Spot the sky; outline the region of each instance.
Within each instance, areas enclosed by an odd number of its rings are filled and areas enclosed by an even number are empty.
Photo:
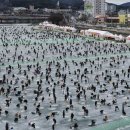
[[[122,4],[123,3],[130,2],[130,0],[106,0],[106,2],[117,4]]]

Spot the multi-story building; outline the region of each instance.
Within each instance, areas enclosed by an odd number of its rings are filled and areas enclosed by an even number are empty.
[[[95,2],[95,7],[94,14],[95,18],[97,16],[105,16],[105,0],[94,0]]]
[[[120,10],[118,13],[119,20],[119,24],[127,24],[127,11],[123,10]]]
[[[117,5],[110,3],[105,2],[105,10],[106,14],[110,14],[108,15],[115,14],[117,11]]]
[[[130,27],[130,13],[127,14],[128,20],[128,24]]]
[[[85,7],[84,5],[85,9],[84,7],[86,13],[91,13],[93,17],[101,16],[105,16],[105,0],[84,0],[84,3]]]

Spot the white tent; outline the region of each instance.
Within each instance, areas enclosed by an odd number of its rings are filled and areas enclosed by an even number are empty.
[[[124,41],[125,38],[121,35],[119,35],[119,41]]]
[[[130,43],[130,34],[127,38],[126,36],[126,43]]]
[[[19,11],[28,10],[24,7],[16,7],[12,9],[15,11]]]
[[[125,39],[126,38],[121,35],[119,35],[115,34],[115,41],[124,41]]]
[[[72,32],[75,33],[76,32],[76,28],[72,27]]]
[[[39,23],[39,28],[41,28],[49,30],[61,30],[67,32],[71,32],[75,33],[76,32],[76,28],[67,26],[58,26],[54,24],[49,23],[48,21],[44,21],[43,23]]]
[[[39,23],[39,26],[42,26],[42,23]]]
[[[59,28],[63,29],[63,31],[68,32],[76,32],[76,29],[74,27],[64,26]]]
[[[88,36],[89,36],[88,29],[87,31],[86,29],[84,34]]]
[[[116,33],[115,36],[115,41],[119,41],[119,37]]]
[[[91,36],[92,36],[100,38],[114,38],[115,36],[111,33],[107,31],[103,31],[99,30],[98,30],[91,29],[87,30],[87,33]]]

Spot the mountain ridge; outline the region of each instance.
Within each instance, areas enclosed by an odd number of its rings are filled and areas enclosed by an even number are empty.
[[[127,2],[120,5],[121,6],[126,7],[130,7],[130,2]]]

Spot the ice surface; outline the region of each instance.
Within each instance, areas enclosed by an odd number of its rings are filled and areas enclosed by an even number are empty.
[[[9,126],[14,128],[14,130],[31,130],[35,129],[31,127],[27,124],[31,122],[36,124],[36,130],[52,130],[53,118],[52,116],[49,120],[46,120],[46,116],[51,114],[52,112],[56,112],[55,118],[57,121],[55,128],[57,130],[69,130],[71,125],[75,122],[78,122],[79,130],[114,130],[123,128],[127,130],[125,126],[129,125],[130,121],[130,99],[129,101],[130,93],[130,88],[126,88],[125,89],[126,83],[121,84],[122,79],[126,81],[129,87],[130,85],[130,78],[127,76],[130,63],[130,52],[129,45],[125,44],[119,44],[111,43],[111,41],[98,41],[93,39],[87,38],[80,36],[76,36],[59,32],[41,31],[33,30],[33,26],[25,25],[12,25],[8,26],[0,26],[0,78],[2,80],[4,73],[8,79],[8,83],[0,86],[5,88],[5,91],[10,85],[11,91],[8,95],[1,93],[0,98],[0,104],[2,111],[0,118],[0,130],[4,130],[6,122],[9,122]],[[65,84],[66,84],[65,89],[61,88],[63,81],[63,77],[56,77],[55,74],[57,69],[56,62],[61,64],[60,71],[61,74],[66,74],[67,76]],[[27,111],[23,110],[26,103],[22,103],[18,109],[16,106],[19,103],[18,98],[19,96],[14,95],[19,91],[21,91],[21,96],[28,101],[27,106],[28,107]],[[24,91],[22,91],[22,85],[21,81],[24,81],[23,84],[27,83],[27,77],[23,74],[25,69],[30,80],[33,75],[35,80],[31,80],[31,84],[26,87]],[[43,92],[38,98],[38,101],[35,101],[36,94],[34,94],[34,90],[38,89],[37,81],[41,81],[42,79],[41,88]],[[62,118],[62,112],[66,107],[70,107],[69,100],[72,99],[74,108],[69,110],[66,114],[65,118]],[[55,62],[50,65],[51,69],[51,77],[49,78],[50,84],[46,80],[46,70],[49,66],[47,62]],[[74,82],[79,82],[82,93],[79,102],[76,97],[78,85],[74,85]],[[41,67],[40,72],[43,72],[43,77],[35,73],[37,62]],[[21,113],[21,117],[17,123],[13,122],[16,112]],[[67,85],[69,88],[69,96],[67,101],[64,101],[64,96],[66,93],[66,89]],[[36,107],[40,102],[40,107],[41,117],[37,114],[31,114],[36,112]],[[122,104],[126,102],[125,108],[126,116],[122,116]],[[81,106],[85,106],[89,112],[88,116],[84,116],[84,112]],[[57,100],[54,104],[53,93],[52,95],[54,86],[56,92]],[[96,119],[96,126],[92,127],[89,127],[92,119]],[[9,75],[6,70],[9,65],[13,67],[12,71]],[[106,75],[110,75],[112,79],[111,81],[105,81],[104,78]],[[5,99],[12,99],[9,107],[7,106]],[[74,121],[71,122],[70,115],[73,111],[74,115]],[[118,88],[114,89],[112,82],[118,83]],[[101,99],[106,99],[106,104],[104,105],[101,104]],[[97,84],[95,77],[99,74],[98,80],[101,84]],[[89,89],[93,84],[96,88],[95,92],[91,89]],[[108,117],[108,121],[104,122],[103,119],[106,114]],[[33,65],[29,72],[27,69],[27,65]],[[82,88],[86,90],[86,101],[82,89]],[[92,93],[96,95],[96,99],[91,99]],[[10,113],[6,116],[4,112],[6,109]],[[117,100],[117,104],[112,104],[112,101],[116,99]],[[119,106],[119,111],[115,111],[115,106]],[[78,70],[80,70],[79,79],[74,71],[78,74]],[[19,71],[18,64],[21,65],[21,74]],[[105,110],[103,115],[100,114],[100,110]],[[85,76],[81,82],[81,77],[82,73]],[[68,61],[66,69],[64,60]],[[84,69],[87,68],[88,72],[84,74]],[[46,90],[47,86],[50,91],[48,94]],[[65,56],[63,58],[63,52],[67,52]],[[98,101],[96,108],[95,106],[95,101]],[[15,54],[16,45],[18,45],[17,50]],[[98,91],[108,90],[102,93]],[[44,99],[43,103],[41,100],[44,95]],[[82,61],[84,64],[81,68],[81,63]],[[100,95],[98,100],[97,97],[98,93]],[[15,93],[14,88],[18,88]],[[7,44],[9,45],[7,47],[3,46]],[[33,53],[35,48],[36,53],[37,54]],[[113,57],[115,58],[115,63],[112,58]],[[105,74],[102,77],[102,71]],[[119,74],[119,80],[116,75]],[[110,66],[110,61],[111,63],[114,66]],[[22,57],[18,60],[18,56]],[[104,70],[108,70],[107,74]],[[14,73],[15,77],[11,77]],[[23,118],[27,115],[27,119]],[[9,83],[12,79],[12,84]],[[55,87],[54,83],[58,84]],[[111,106],[106,105],[111,103]],[[119,65],[116,63],[119,61]],[[93,72],[91,75],[91,69]],[[15,79],[19,78],[18,81]],[[122,94],[122,89],[124,91]],[[84,52],[87,51],[87,54]],[[59,81],[59,84],[56,83]],[[92,63],[94,60],[94,64]],[[34,107],[34,103],[36,104]]]

